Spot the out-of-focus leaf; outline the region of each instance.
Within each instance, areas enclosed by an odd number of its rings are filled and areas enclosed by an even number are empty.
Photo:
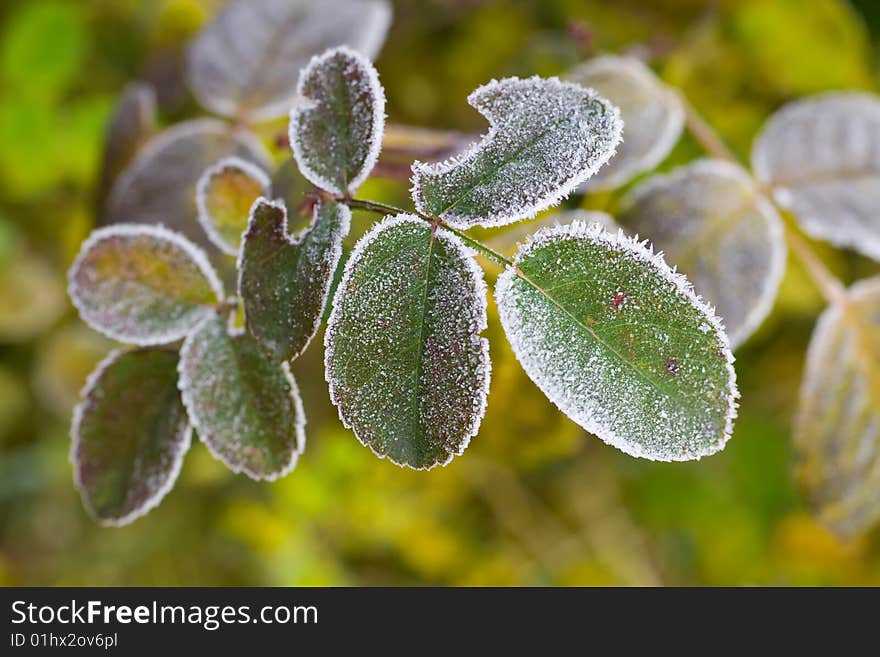
[[[594,89],[620,109],[624,127],[624,137],[615,155],[584,184],[585,190],[610,189],[621,186],[640,173],[653,169],[668,155],[680,137],[684,123],[684,110],[677,94],[658,79],[650,69],[634,57],[602,56],[588,61],[571,71],[565,78],[571,81]]]
[[[773,186],[776,200],[796,215],[805,233],[839,246],[853,248],[874,259],[880,259],[880,98],[874,95],[857,93],[834,93],[790,103],[771,117],[753,146],[752,163],[756,175],[761,182]]]
[[[59,417],[68,418],[79,397],[83,382],[89,374],[114,346],[113,342],[91,330],[82,323],[76,321],[64,325],[50,334],[38,347],[37,361],[33,371],[33,387],[43,406],[56,413]]]
[[[245,333],[230,335],[223,319],[215,315],[204,320],[200,326],[188,336],[181,350],[180,385],[184,402],[196,431],[213,455],[235,472],[242,472],[256,480],[273,480],[285,475],[293,469],[305,445],[305,417],[297,386],[286,363],[279,365],[267,358],[254,338]]]
[[[116,351],[103,361],[92,374],[82,394],[83,400],[75,409],[72,431],[71,460],[74,466],[74,478],[88,512],[102,524],[119,526],[127,524],[154,508],[174,485],[190,442],[192,432],[177,387],[177,354],[173,349],[143,348],[130,351]]]
[[[625,200],[621,220],[633,232],[651,240],[655,248],[664,252],[667,261],[685,273],[696,289],[723,319],[734,348],[747,339],[766,317],[773,305],[785,267],[786,249],[781,220],[770,202],[760,193],[750,176],[737,166],[718,160],[702,160],[665,175],[651,178],[633,191]]]
[[[0,364],[0,444],[5,443],[5,439],[12,433],[18,424],[28,413],[31,409],[31,403],[28,395],[27,386],[15,372],[5,367]],[[9,456],[9,452],[4,452],[4,460]],[[0,491],[4,488],[0,484]]]
[[[423,470],[444,463],[461,454],[479,428],[485,410],[490,371],[488,340],[479,336],[486,327],[486,292],[481,271],[457,237],[408,215],[385,219],[360,240],[348,263],[334,301],[325,338],[325,364],[331,399],[337,405],[342,421],[366,447],[397,464]]]
[[[199,220],[212,243],[225,253],[236,256],[239,252],[242,234],[247,229],[251,208],[257,199],[270,194],[271,184],[269,177],[262,169],[240,158],[230,157],[224,159],[204,172],[197,184],[196,196]]]
[[[880,519],[880,277],[855,283],[841,301],[826,309],[819,320],[810,343],[794,434],[799,463],[798,475],[819,521],[840,535],[850,537],[864,532]]]
[[[486,136],[463,154],[443,162],[431,164],[413,163],[413,197],[419,211],[440,217],[454,227],[498,226],[529,218],[558,202],[593,174],[610,159],[621,139],[622,124],[617,109],[593,92],[573,83],[534,77],[527,79],[510,78],[485,84],[470,95],[468,102],[488,119],[491,127]]]
[[[124,89],[107,127],[104,142],[103,160],[98,195],[99,202],[103,205],[115,179],[135,156],[142,145],[155,134],[158,128],[155,90],[150,85],[143,83],[131,83]]]
[[[8,90],[18,94],[49,100],[57,98],[80,71],[88,46],[88,36],[80,4],[55,0],[38,1],[19,4],[19,8],[7,22],[0,41],[0,76]]]
[[[306,195],[314,189],[312,185],[300,172],[295,160],[291,157],[283,162],[273,173],[271,179],[271,189],[275,198],[283,200],[286,206],[291,209],[293,215],[297,208],[307,201]]]
[[[299,78],[298,89],[299,102],[291,112],[289,138],[295,158],[303,175],[315,185],[331,193],[353,195],[373,169],[381,148],[385,119],[385,97],[377,72],[368,59],[358,53],[347,48],[336,48],[312,59]]]
[[[253,208],[239,263],[239,294],[244,306],[248,330],[276,361],[287,361],[301,355],[319,328],[333,276],[342,253],[342,241],[349,233],[351,213],[347,206],[331,202],[316,204],[312,225],[294,240],[288,235],[287,214],[284,205],[261,199]]]
[[[104,216],[104,223],[132,222],[137,223],[161,223],[184,234],[192,240],[205,245],[210,243],[197,221],[196,184],[206,169],[225,157],[236,156],[269,170],[268,156],[262,146],[250,132],[235,129],[226,123],[211,119],[199,119],[178,124],[151,139],[113,185]]]
[[[738,394],[727,336],[715,314],[696,296],[684,276],[677,274],[645,245],[623,235],[608,234],[601,225],[574,224],[542,230],[516,254],[515,267],[508,267],[498,280],[496,295],[501,321],[515,354],[532,380],[570,418],[606,442],[633,456],[665,461],[694,460],[721,450],[731,435]]]
[[[224,296],[223,287],[203,252],[185,238],[160,226],[136,224],[120,224],[96,230],[83,244],[80,252],[69,272],[69,294],[82,319],[94,329],[112,338],[128,343],[147,345],[170,343],[182,338],[200,322]]]
[[[205,108],[224,116],[242,116],[254,121],[276,118],[285,115],[293,105],[298,75],[311,57],[331,47],[347,45],[370,58],[375,57],[384,41],[391,17],[391,5],[384,0],[239,0],[230,4],[204,29],[191,46],[188,56],[188,76],[190,85],[198,100]]]

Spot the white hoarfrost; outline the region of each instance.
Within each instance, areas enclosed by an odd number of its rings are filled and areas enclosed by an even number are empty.
[[[715,305],[715,310],[723,319],[734,348],[743,343],[760,325],[772,309],[785,268],[786,246],[781,219],[771,203],[760,192],[749,174],[736,165],[718,160],[703,160],[677,169],[669,174],[652,177],[624,198],[620,220],[632,231],[650,239],[654,247],[664,252],[666,260],[680,269],[704,298]]]
[[[378,54],[391,21],[391,5],[386,0],[238,0],[229,4],[196,38],[188,52],[187,71],[190,86],[202,106],[223,116],[244,116],[253,121],[273,119],[286,115],[293,105],[298,74],[312,56],[329,48],[346,44],[373,59]]]
[[[368,59],[359,53],[346,47],[337,47],[313,58],[301,73],[297,87],[298,101],[290,113],[289,140],[299,169],[308,180],[320,188],[338,195],[353,195],[374,168],[380,152],[384,132],[386,99],[377,71]],[[334,103],[342,103],[347,113],[341,115]],[[344,100],[334,95],[344,93]]]
[[[231,243],[228,236],[224,236],[223,227],[219,225],[218,218],[212,215],[209,205],[209,196],[213,184],[224,176],[231,172],[251,180],[261,189],[259,196],[267,196],[271,194],[271,181],[267,173],[260,167],[248,161],[236,156],[231,156],[222,159],[214,165],[208,168],[199,179],[196,186],[196,200],[198,215],[198,219],[210,241],[219,249],[230,256],[239,254],[240,243]],[[248,220],[248,216],[243,216],[242,221],[243,225],[238,237],[246,227]]]
[[[462,454],[478,431],[486,409],[491,373],[488,340],[480,335],[487,327],[487,291],[483,275],[471,252],[458,237],[441,228],[435,228],[432,239],[429,225],[411,214],[384,218],[359,241],[348,261],[334,301],[325,336],[325,366],[330,395],[344,425],[353,430],[358,440],[380,457],[419,470],[447,464],[454,456]],[[421,253],[420,244],[428,236],[428,252]]]
[[[840,535],[849,538],[862,534],[880,520],[880,366],[877,356],[880,345],[880,277],[858,282],[849,289],[844,303],[831,305],[820,317],[810,342],[794,431],[794,440],[798,464],[798,477],[820,522]]]
[[[233,330],[216,317],[209,317],[186,338],[181,349],[178,385],[190,419],[199,437],[213,455],[235,473],[243,473],[254,480],[273,481],[291,473],[305,447],[305,414],[298,386],[287,363],[278,365],[268,360],[253,339],[242,330]],[[267,458],[279,461],[273,468],[267,465]],[[263,389],[250,389],[256,381]],[[248,372],[247,378],[242,376],[243,369]]]
[[[586,61],[566,75],[566,79],[594,89],[618,107],[624,124],[624,139],[615,156],[582,186],[586,190],[612,189],[621,186],[640,173],[651,170],[664,160],[680,138],[684,124],[684,108],[678,94],[668,87],[642,62],[632,57],[605,55]]]
[[[630,455],[654,460],[675,461],[698,459],[723,449],[732,432],[738,397],[732,352],[721,321],[695,293],[686,278],[667,265],[661,255],[636,238],[608,233],[601,224],[576,223],[541,230],[520,248],[513,265],[498,278],[496,294],[501,322],[516,356],[528,375],[558,408],[585,429]],[[552,287],[540,288],[541,280]]]
[[[622,125],[617,108],[590,89],[554,78],[533,77],[528,79],[510,78],[492,81],[474,91],[467,101],[489,121],[490,130],[483,138],[457,157],[438,163],[414,162],[412,195],[419,212],[441,217],[452,227],[498,226],[529,218],[556,204],[593,175],[612,157],[621,139]]]
[[[91,499],[90,492],[82,478],[80,467],[79,456],[83,448],[83,427],[96,401],[102,379],[107,371],[122,357],[131,352],[122,348],[113,351],[99,363],[89,376],[80,393],[81,400],[73,410],[69,459],[73,467],[74,485],[79,492],[84,505],[90,516],[102,525],[118,527],[126,525],[154,509],[174,486],[181,470],[184,458],[190,446],[193,432],[192,427],[188,422],[167,446],[162,466],[155,472],[149,473],[144,470],[146,466],[140,458],[133,466],[144,479],[151,493],[134,508],[124,515],[112,518],[100,516]]]
[[[145,346],[170,343],[182,338],[211,310],[209,305],[225,298],[222,284],[204,252],[180,234],[160,226],[140,224],[118,224],[96,230],[83,243],[80,251],[68,273],[68,293],[81,318],[92,328],[118,341]],[[158,263],[168,268],[161,273]]]
[[[752,154],[753,169],[759,181],[773,188],[777,202],[793,213],[806,233],[841,247],[852,248],[874,259],[880,259],[880,97],[868,93],[837,92],[797,101],[785,106],[771,117],[754,144]]]

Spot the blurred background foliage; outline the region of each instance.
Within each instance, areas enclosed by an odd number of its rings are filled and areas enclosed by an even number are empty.
[[[177,486],[154,512],[122,529],[101,529],[87,517],[74,490],[68,457],[70,412],[88,372],[112,345],[80,324],[65,297],[64,272],[95,221],[104,126],[126,82],[146,79],[158,90],[161,119],[167,124],[198,113],[180,74],[184,45],[222,3],[218,0],[5,0],[0,6],[0,583],[7,585],[349,585],[472,584],[476,585],[705,584],[880,584],[880,532],[844,543],[814,524],[793,481],[790,427],[807,343],[822,301],[796,263],[791,261],[774,314],[737,354],[743,404],[733,439],[723,453],[696,463],[659,464],[633,459],[589,436],[558,412],[521,371],[491,315],[489,333],[494,364],[489,408],[481,431],[463,457],[428,473],[407,471],[377,459],[341,427],[328,400],[319,341],[294,366],[308,410],[307,452],[291,476],[269,485],[231,474],[198,443],[188,454]],[[392,30],[377,65],[388,94],[391,122],[479,132],[485,125],[464,99],[473,88],[496,76],[562,73],[583,59],[602,52],[635,53],[646,58],[665,80],[682,89],[738,155],[747,156],[753,137],[769,114],[786,100],[828,89],[876,89],[880,64],[880,4],[873,0],[650,0],[555,0],[500,2],[488,0],[397,0]],[[846,281],[877,273],[868,260],[815,245],[826,261]],[[407,183],[377,178],[365,184],[361,196],[409,206]],[[661,168],[667,169],[703,154],[687,136]],[[568,203],[613,210],[620,193],[594,195]],[[352,241],[374,217],[356,217]],[[261,130],[269,144],[281,125]],[[499,272],[487,267],[490,284]]]

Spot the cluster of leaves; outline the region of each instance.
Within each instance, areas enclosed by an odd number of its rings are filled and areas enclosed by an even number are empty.
[[[70,295],[83,318],[98,331],[137,348],[115,352],[91,376],[74,419],[72,459],[86,506],[101,523],[123,524],[151,509],[173,485],[193,429],[219,460],[254,479],[273,479],[290,471],[304,448],[304,411],[288,364],[302,353],[320,328],[354,207],[388,212],[354,247],[335,292],[324,338],[327,383],[343,424],[379,456],[418,470],[449,462],[477,434],[487,402],[491,369],[487,339],[486,286],[475,253],[503,266],[494,293],[504,331],[525,372],[560,410],[591,433],[633,456],[666,461],[696,459],[720,451],[732,434],[738,394],[731,350],[751,336],[772,307],[785,265],[786,246],[780,209],[792,212],[809,235],[877,256],[880,103],[871,95],[839,94],[798,102],[774,115],[754,146],[752,174],[730,161],[704,160],[640,184],[624,198],[619,218],[629,235],[608,216],[556,217],[524,240],[511,260],[462,232],[475,226],[498,227],[531,218],[573,192],[617,188],[662,162],[683,132],[683,100],[636,59],[607,56],[588,61],[563,80],[510,78],[481,86],[468,100],[489,122],[489,131],[459,156],[440,163],[413,163],[413,214],[353,198],[377,161],[385,123],[385,96],[369,57],[379,49],[391,15],[385,2],[374,0],[326,2],[234,2],[196,40],[190,52],[190,83],[203,106],[235,121],[238,128],[211,118],[187,122],[156,135],[149,89],[131,87],[111,129],[112,143],[143,144],[132,163],[123,151],[105,212],[112,225],[90,236],[70,272]],[[878,286],[872,279],[835,294],[811,344],[795,438],[802,457],[804,478],[821,518],[841,533],[859,532],[878,517],[880,415]],[[297,237],[289,236],[285,203],[274,199],[270,157],[244,125],[285,114],[290,107],[290,144],[300,172],[321,191],[310,226]],[[196,241],[236,257],[236,296],[227,298],[219,276]],[[635,234],[649,235],[666,259]],[[179,232],[146,225],[157,218]]]

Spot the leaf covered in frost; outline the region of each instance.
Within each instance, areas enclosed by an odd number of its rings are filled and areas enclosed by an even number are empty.
[[[123,342],[142,345],[164,344],[183,338],[224,296],[223,287],[203,252],[184,237],[162,227],[137,224],[120,224],[95,230],[84,243],[68,274],[68,290],[72,301],[84,321],[97,331]]]
[[[446,462],[461,454],[477,431],[485,410],[490,374],[488,341],[479,335],[486,327],[486,292],[481,270],[457,237],[408,215],[385,219],[360,240],[348,262],[334,302],[325,337],[325,366],[332,399],[345,426],[353,430],[362,443],[396,464],[423,470]]]
[[[242,235],[248,225],[250,210],[257,198],[270,195],[271,182],[267,174],[254,164],[236,157],[228,157],[206,170],[198,182],[196,190],[198,218],[211,242],[225,253],[232,255],[238,254]]]
[[[771,203],[759,192],[750,176],[736,165],[717,160],[702,160],[665,175],[653,177],[635,189],[625,200],[620,219],[632,231],[651,240],[655,248],[664,252],[666,260],[686,274],[698,293],[709,303],[714,304],[716,311],[723,319],[734,348],[749,337],[767,316],[773,305],[785,267],[786,249],[781,220]]]
[[[868,529],[880,519],[880,277],[854,284],[842,301],[827,308],[820,318],[810,343],[794,434],[798,463],[798,477],[820,522],[844,537],[856,536]]]
[[[539,212],[557,203],[608,161],[620,141],[622,126],[618,110],[591,90],[553,78],[532,77],[528,79],[511,78],[491,82],[474,91],[467,101],[491,123],[489,132],[466,152],[447,161],[431,164],[416,162],[413,166],[413,196],[418,211],[442,218],[453,227],[498,226],[533,217]]]
[[[624,127],[624,138],[614,157],[583,185],[592,190],[618,188],[640,173],[653,169],[669,154],[681,135],[684,123],[684,110],[679,96],[657,78],[649,68],[635,58],[622,56],[599,56],[582,64],[565,76],[568,80],[594,89],[620,109]]]
[[[287,361],[300,355],[318,331],[332,280],[342,253],[342,241],[349,233],[351,213],[347,206],[331,202],[315,205],[312,223],[296,240],[289,236],[286,210],[283,204],[260,199],[253,207],[239,262],[239,293],[244,305],[248,330],[277,361]]]
[[[138,155],[114,183],[103,219],[105,223],[161,223],[184,234],[192,240],[205,246],[212,245],[197,221],[196,186],[204,171],[225,157],[236,156],[269,170],[268,155],[254,135],[246,131],[235,129],[224,122],[211,119],[199,119],[178,124],[157,135],[142,148]]]
[[[304,448],[304,413],[297,385],[286,363],[276,364],[266,356],[254,338],[243,332],[230,334],[223,319],[215,315],[206,319],[187,337],[181,350],[179,386],[190,418],[200,438],[207,446],[213,455],[235,472],[242,472],[256,480],[273,480],[291,472]]]
[[[115,179],[135,156],[140,147],[157,131],[157,114],[155,90],[150,85],[142,83],[132,83],[125,88],[107,127],[104,144],[101,180],[99,184],[99,199],[103,203]]]
[[[116,351],[99,364],[82,392],[82,400],[74,412],[71,455],[75,481],[87,510],[100,523],[110,525],[124,525],[153,509],[174,485],[190,442],[192,432],[177,386],[177,352],[153,347],[127,351]]]
[[[754,144],[752,158],[754,172],[761,182],[773,187],[776,200],[795,215],[804,231],[815,238],[825,240],[838,246],[852,248],[874,259],[880,259],[880,97],[861,93],[832,93],[791,103],[773,115]]]
[[[354,194],[373,169],[380,151],[385,121],[385,96],[375,68],[365,56],[342,46],[314,57],[301,74],[298,85],[299,101],[291,112],[289,137],[295,158],[302,173],[311,182],[322,189],[339,195]]]
[[[274,119],[287,114],[293,105],[299,73],[313,56],[330,48],[345,44],[372,59],[378,54],[391,20],[391,5],[385,0],[237,0],[228,5],[196,38],[188,52],[187,71],[190,86],[202,106],[223,116],[242,116],[252,120]]]
[[[731,434],[737,395],[732,353],[720,321],[693,291],[686,279],[672,270],[645,245],[622,234],[610,235],[598,224],[575,224],[542,230],[516,254],[515,267],[508,267],[498,280],[496,295],[501,321],[516,356],[533,382],[571,419],[606,442],[633,456],[665,461],[697,459],[721,450]]]

